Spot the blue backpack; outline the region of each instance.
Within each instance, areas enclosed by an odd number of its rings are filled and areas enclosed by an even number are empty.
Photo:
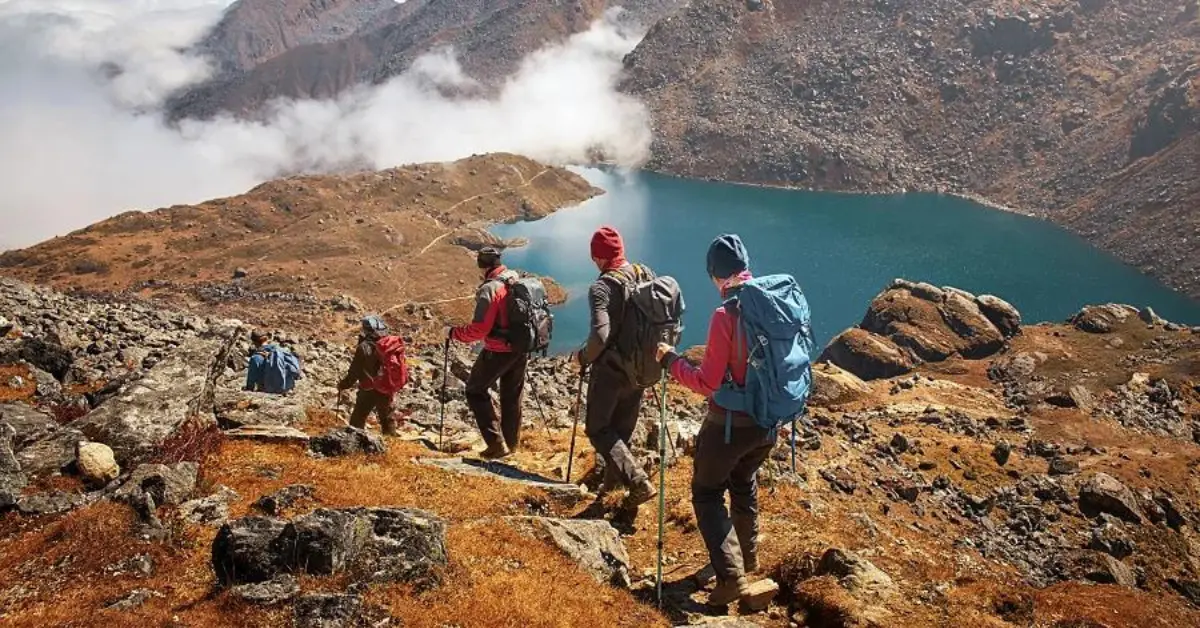
[[[726,310],[735,314],[740,322],[734,336],[734,355],[740,354],[743,341],[747,350],[748,364],[745,386],[738,386],[729,379],[715,392],[713,399],[718,405],[731,412],[741,412],[752,417],[759,426],[774,431],[782,424],[793,421],[804,412],[812,382],[811,359],[815,344],[812,334],[809,305],[793,276],[778,274],[754,278],[743,283],[725,303]],[[726,422],[726,443],[730,440],[731,420]]]
[[[299,358],[292,352],[274,345],[265,346],[266,353],[264,367],[263,392],[275,394],[282,394],[291,390],[295,385],[296,380],[302,377],[302,366]]]

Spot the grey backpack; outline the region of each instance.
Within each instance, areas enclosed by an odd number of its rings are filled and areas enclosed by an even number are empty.
[[[615,352],[623,369],[633,384],[643,389],[658,384],[663,372],[656,358],[657,345],[661,342],[674,346],[679,341],[685,304],[678,283],[670,276],[657,277],[651,270],[641,265],[634,265],[632,274],[621,271],[610,271],[602,276],[613,279],[621,288],[624,296],[624,310],[617,327],[615,338],[610,346]]]

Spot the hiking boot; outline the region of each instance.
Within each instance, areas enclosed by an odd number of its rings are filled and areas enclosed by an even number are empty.
[[[494,460],[506,457],[511,453],[507,446],[503,442],[492,445],[490,445],[480,453],[480,457],[486,460]]]
[[[657,487],[648,479],[643,479],[636,484],[629,492],[621,504],[622,508],[631,510],[655,498],[658,494]]]
[[[707,603],[709,607],[720,608],[724,608],[741,599],[748,591],[748,585],[747,581],[744,577],[722,581],[718,578],[718,583],[709,595]]]

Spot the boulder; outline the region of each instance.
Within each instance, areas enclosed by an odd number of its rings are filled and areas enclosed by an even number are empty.
[[[61,383],[66,377],[74,361],[74,357],[69,349],[56,342],[30,337],[20,340],[20,358],[42,370],[51,374]]]
[[[76,450],[79,444],[87,440],[80,431],[68,428],[58,428],[39,439],[19,449],[16,456],[23,470],[28,476],[36,477],[60,472],[70,467],[76,461]]]
[[[0,475],[8,475],[22,473],[21,465],[13,449],[13,442],[16,435],[15,429],[9,423],[0,423]]]
[[[318,455],[327,456],[341,456],[355,454],[381,454],[386,452],[386,445],[380,436],[370,433],[365,430],[349,426],[345,426],[316,437],[312,437],[309,441],[309,449]]]
[[[827,407],[854,402],[867,396],[871,393],[871,389],[863,380],[851,373],[831,363],[820,363],[813,366],[812,375],[812,393],[809,399],[810,404],[822,407]]]
[[[821,356],[820,361],[829,362],[855,375],[863,380],[869,380],[892,377],[910,372],[914,366],[913,360],[889,339],[858,328],[851,328],[834,338]]]
[[[1086,480],[1079,490],[1079,507],[1084,514],[1094,517],[1104,513],[1111,515],[1132,523],[1139,523],[1145,518],[1132,491],[1115,478],[1105,473],[1097,473]]]
[[[289,522],[275,517],[247,517],[229,522],[222,526],[213,545],[212,560],[218,579],[224,584],[268,581],[286,570],[322,575],[349,572],[358,580],[409,582],[421,588],[438,583],[438,570],[448,563],[445,539],[446,525],[443,520],[425,511],[403,508],[358,508],[341,510],[319,509]]]
[[[226,364],[236,332],[230,332],[228,337],[188,340],[137,380],[124,386],[117,395],[89,414],[71,423],[71,427],[80,430],[91,440],[109,445],[114,451],[119,462],[127,466],[151,455],[173,436],[191,419],[216,423],[212,416],[214,382],[218,373],[217,366]]]
[[[286,509],[300,501],[310,499],[315,493],[315,485],[290,485],[261,497],[253,505],[266,514],[278,516]]]
[[[285,552],[282,558],[289,564],[302,566],[303,570],[313,574],[330,575],[344,570],[349,562],[355,558],[366,544],[369,532],[367,520],[352,512],[326,509],[320,509],[294,520],[285,527],[278,541]]]
[[[1157,314],[1151,307],[1145,307],[1140,310],[1138,314],[1140,320],[1148,325],[1155,326],[1164,326],[1168,324],[1168,322]]]
[[[743,606],[752,612],[761,612],[766,610],[778,594],[780,589],[779,584],[770,578],[766,578],[750,584],[746,593],[741,600]]]
[[[1126,322],[1130,316],[1137,315],[1139,310],[1127,305],[1111,304],[1086,306],[1067,321],[1079,330],[1090,333],[1109,333],[1116,327]]]
[[[976,305],[982,313],[1002,334],[1006,338],[1010,338],[1021,333],[1022,316],[1016,308],[1001,298],[991,295],[980,295],[974,299]]]
[[[215,415],[221,426],[227,429],[255,425],[290,426],[303,422],[306,418],[305,399],[301,396],[294,393],[290,395],[279,395],[222,388],[215,395]],[[307,385],[303,380],[297,383],[297,390]]]
[[[293,427],[289,427],[270,425],[248,425],[223,431],[226,438],[258,441],[263,442],[291,442],[300,443],[306,446],[310,440],[308,434]]]
[[[82,442],[77,445],[76,458],[76,468],[83,479],[93,485],[103,486],[116,479],[120,474],[120,466],[116,463],[112,449],[102,443]]]
[[[1003,348],[1004,337],[999,330],[983,313],[977,304],[959,293],[948,293],[940,308],[947,325],[963,340],[957,346],[958,352],[965,357],[975,359],[989,356]]]
[[[15,324],[8,319],[1,315],[0,316],[0,338],[6,336],[15,328]]]
[[[19,498],[17,502],[17,507],[23,515],[42,515],[57,514],[70,511],[86,503],[87,499],[82,494],[54,490],[52,491],[41,492]]]
[[[1137,578],[1132,568],[1110,555],[1092,550],[1070,550],[1052,560],[1051,568],[1061,579],[1068,580],[1088,581],[1103,584],[1113,584],[1133,588],[1137,587]]]
[[[212,564],[218,581],[223,584],[264,582],[272,579],[287,567],[278,540],[288,523],[283,520],[269,517],[245,517],[225,523],[217,533],[212,550]]]
[[[196,463],[184,461],[171,466],[159,464],[146,464],[138,466],[124,483],[114,494],[114,498],[124,500],[130,503],[141,502],[143,495],[149,496],[156,506],[171,505],[178,505],[187,500],[195,489],[199,468]]]
[[[919,358],[926,361],[941,361],[955,353],[959,340],[944,322],[939,310],[940,297],[937,302],[921,298],[909,290],[893,289],[880,294],[872,301],[860,326],[864,330],[888,338],[898,346],[906,348]]]
[[[868,560],[854,553],[836,548],[831,548],[823,554],[818,564],[815,575],[821,576],[828,575],[837,578],[841,585],[857,599],[889,597],[897,591],[896,585],[890,576],[881,570]]]
[[[569,520],[540,517],[514,517],[508,519],[517,529],[551,543],[601,583],[626,588],[631,586],[629,557],[617,530],[605,520]]]
[[[300,594],[300,586],[295,577],[289,574],[282,574],[269,581],[264,582],[244,584],[233,587],[231,591],[233,595],[249,603],[266,606],[277,605],[291,600]]]
[[[60,425],[49,415],[24,404],[14,403],[0,404],[0,424],[7,424],[12,428],[11,445],[14,451],[19,451],[36,441],[41,440],[60,429]]]
[[[179,511],[181,516],[190,522],[205,525],[222,525],[229,519],[229,505],[240,499],[240,495],[230,487],[221,486],[216,493],[203,498],[191,500],[180,504]]]

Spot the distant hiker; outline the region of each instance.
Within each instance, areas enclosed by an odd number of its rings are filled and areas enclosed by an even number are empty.
[[[397,435],[393,412],[394,394],[406,385],[408,376],[404,341],[398,336],[390,335],[387,325],[380,317],[372,315],[362,319],[358,344],[347,374],[337,385],[339,393],[357,385],[359,390],[348,423],[353,427],[365,429],[367,417],[374,411],[379,421],[382,433],[391,436]]]
[[[270,343],[270,335],[263,331],[255,330],[250,335],[252,346],[249,351],[247,370],[247,377],[244,390],[249,391],[276,394],[286,394],[293,389],[297,380],[303,378],[301,360],[291,351]]]
[[[629,444],[637,422],[645,390],[658,382],[662,373],[655,352],[659,342],[676,340],[683,303],[673,279],[663,278],[663,289],[656,291],[656,276],[648,267],[627,262],[622,236],[612,227],[604,226],[595,232],[590,243],[591,256],[600,273],[588,292],[591,326],[587,342],[576,356],[582,367],[590,367],[591,373],[587,396],[586,433],[593,446],[605,460],[605,476],[599,492],[604,493],[623,487],[630,489],[621,506],[631,510],[655,497],[658,491],[633,454]],[[648,309],[669,312],[668,324],[660,328],[644,316],[643,310],[630,302],[640,294],[651,300],[665,297],[666,303]],[[638,292],[638,287],[647,287],[643,294]]]
[[[660,345],[658,352],[664,366],[682,385],[709,398],[709,413],[697,437],[692,484],[692,501],[698,524],[719,582],[708,600],[712,606],[723,607],[741,598],[746,593],[746,574],[757,570],[758,512],[756,473],[769,455],[777,439],[779,426],[803,412],[811,382],[810,356],[813,349],[808,304],[792,277],[783,274],[754,279],[749,270],[749,255],[737,235],[722,235],[713,241],[707,253],[707,270],[725,302],[712,314],[703,362],[698,368],[680,357],[670,345]],[[729,489],[731,509],[726,511],[724,494]]]
[[[507,456],[519,446],[522,421],[522,398],[529,352],[544,349],[548,345],[550,320],[548,306],[540,282],[521,280],[518,274],[502,265],[500,251],[486,246],[477,253],[477,267],[481,270],[482,282],[476,293],[476,302],[472,322],[464,326],[452,328],[448,334],[451,339],[468,345],[483,340],[484,346],[475,362],[466,384],[466,400],[487,446],[480,455],[486,459],[497,459]],[[499,381],[500,413],[498,418],[488,390]],[[514,310],[527,309],[520,324],[513,320]],[[519,290],[522,308],[511,307]]]

